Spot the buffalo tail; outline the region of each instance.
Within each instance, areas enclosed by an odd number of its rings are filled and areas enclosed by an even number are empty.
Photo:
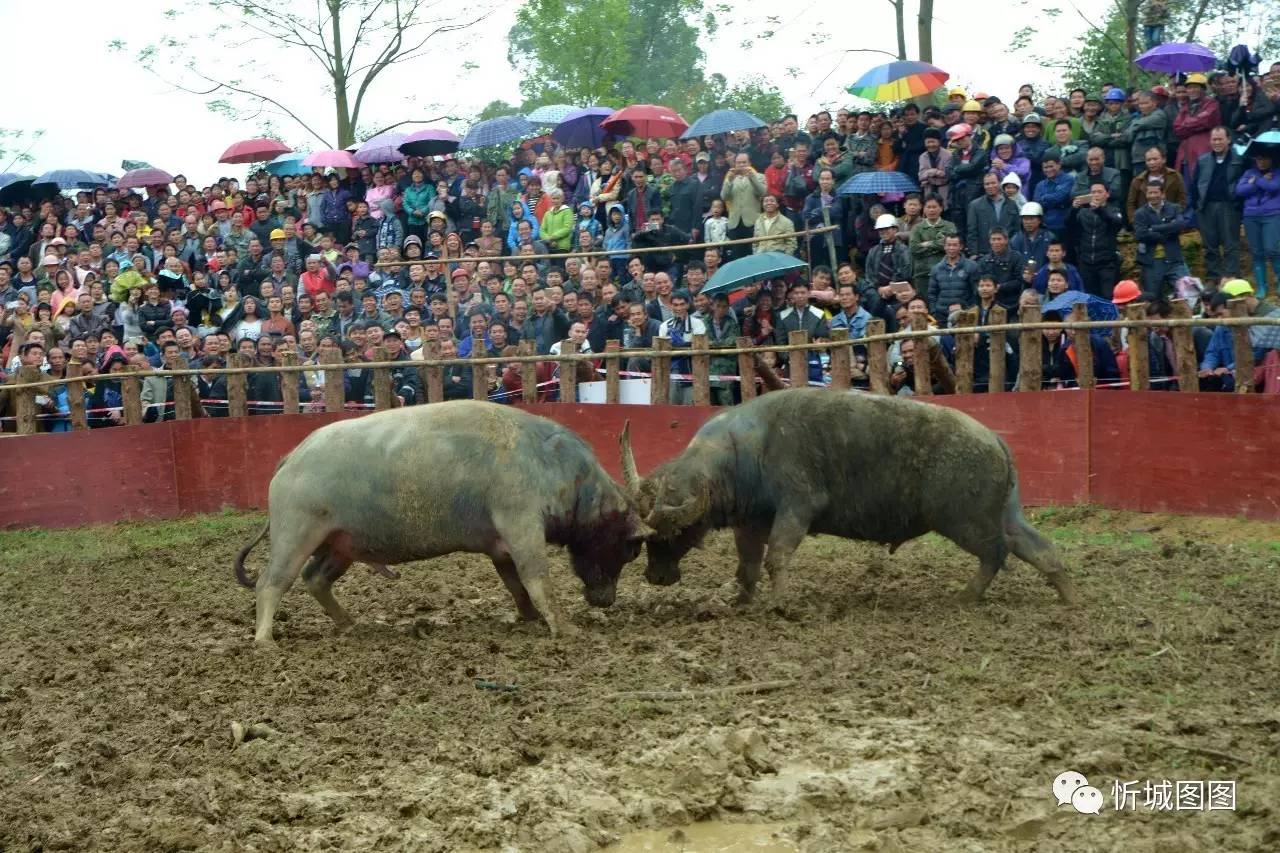
[[[235,560],[235,575],[238,582],[246,588],[253,589],[256,585],[256,578],[250,579],[245,569],[244,562],[251,550],[267,535],[270,525],[269,520],[255,537],[242,548],[238,553]]]

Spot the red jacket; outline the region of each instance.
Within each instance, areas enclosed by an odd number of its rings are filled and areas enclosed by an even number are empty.
[[[1182,171],[1184,162],[1189,169],[1194,166],[1199,156],[1210,151],[1210,136],[1212,128],[1221,124],[1221,119],[1219,106],[1215,98],[1207,96],[1194,103],[1198,105],[1193,113],[1190,108],[1194,102],[1189,101],[1179,111],[1173,123],[1174,136],[1180,141],[1174,164],[1174,169]]]

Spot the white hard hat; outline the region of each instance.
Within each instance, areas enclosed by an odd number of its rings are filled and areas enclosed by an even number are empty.
[[[897,227],[897,220],[894,215],[886,213],[879,216],[876,221],[875,226],[876,230],[893,227]]]
[[[1020,177],[1016,173],[1010,172],[1002,178],[1001,185],[1013,185],[1021,188],[1022,185]]]
[[[1034,216],[1043,217],[1043,208],[1039,203],[1033,202],[1028,202],[1021,207],[1020,216]]]

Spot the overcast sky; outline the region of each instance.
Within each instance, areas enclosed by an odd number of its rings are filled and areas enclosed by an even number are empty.
[[[138,67],[128,54],[110,51],[108,43],[117,37],[139,46],[165,33],[164,10],[179,4],[174,0],[129,0],[124,4],[78,0],[57,6],[0,0],[0,19],[7,23],[5,59],[10,73],[1,123],[7,128],[46,131],[31,152],[36,162],[20,170],[35,173],[54,168],[81,168],[120,174],[121,159],[143,160],[204,185],[222,174],[243,176],[244,167],[220,166],[216,159],[230,143],[256,134],[254,123],[232,122],[208,111],[202,98],[180,92]],[[818,3],[768,4],[754,0],[737,4],[758,18],[783,7],[774,38],[745,50],[740,44],[753,33],[736,25],[721,29],[714,41],[704,40],[708,71],[721,71],[732,81],[753,72],[769,76],[802,116],[822,106],[838,107],[850,99],[841,91],[867,69],[891,58],[872,53],[841,53],[846,48],[896,49],[892,9],[888,2]],[[401,119],[446,114],[471,115],[495,97],[519,103],[518,78],[506,61],[506,36],[518,7],[518,0],[505,0],[485,22],[463,35],[442,37],[435,52],[382,79],[366,108],[368,124],[386,125]],[[935,63],[951,73],[953,81],[1007,97],[1023,82],[1050,84],[1057,75],[1025,59],[978,47],[985,42],[1001,42],[1022,26],[1035,23],[1038,4],[1003,3],[996,9],[959,0],[937,0],[934,30]],[[320,89],[324,80],[298,59],[278,67],[284,79],[271,92],[299,91],[285,101],[332,138],[334,125],[332,107]],[[253,45],[224,46],[211,38],[192,49],[219,62],[234,63],[258,48]],[[1046,35],[1068,46],[1076,44],[1085,26],[1068,8]],[[277,126],[290,145],[318,148],[302,129],[280,120]],[[404,91],[420,91],[425,104],[439,104],[439,111],[408,108]],[[915,54],[914,3],[908,3],[908,54]],[[1110,0],[1078,0],[1079,7],[1092,17]],[[841,34],[821,44],[810,43],[815,29]],[[465,57],[478,65],[474,72],[452,72]],[[205,12],[186,28],[212,26]],[[785,73],[793,65],[801,70],[795,79]]]

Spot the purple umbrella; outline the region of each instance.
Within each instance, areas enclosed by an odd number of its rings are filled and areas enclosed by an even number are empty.
[[[1213,52],[1208,48],[1196,43],[1167,43],[1158,46],[1144,53],[1135,60],[1135,64],[1146,71],[1167,74],[1171,76],[1179,73],[1206,72],[1214,68],[1217,60]]]
[[[341,149],[325,150],[312,153],[303,159],[303,165],[310,167],[351,168],[360,169],[363,164],[350,153]]]
[[[406,156],[429,156],[442,155],[457,152],[460,140],[456,134],[444,129],[427,128],[409,134],[398,147],[400,152]]]
[[[594,106],[574,111],[565,117],[552,132],[552,138],[561,145],[571,148],[594,148],[602,145],[608,132],[600,126],[601,121],[614,113],[611,108]]]
[[[400,152],[399,147],[406,139],[406,134],[393,131],[389,131],[371,138],[358,147],[354,153],[355,158],[364,164],[397,163],[404,159],[404,155]]]
[[[134,188],[142,188],[156,186],[168,186],[173,180],[173,176],[161,169],[155,168],[142,168],[128,171],[117,181],[117,188],[123,189]]]

